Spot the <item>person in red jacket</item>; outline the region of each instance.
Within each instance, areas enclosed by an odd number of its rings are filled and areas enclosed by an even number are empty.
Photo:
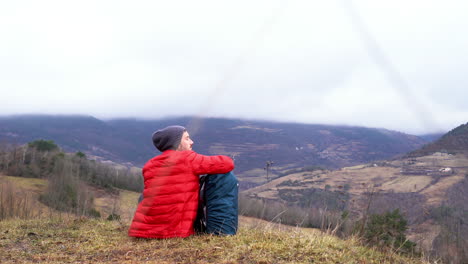
[[[207,156],[196,153],[192,149],[193,143],[187,130],[181,126],[169,126],[154,133],[152,138],[154,146],[163,153],[147,161],[143,168],[144,185],[143,198],[138,205],[128,232],[128,236],[147,238],[160,238],[187,237],[194,234],[194,222],[197,215],[199,196],[199,175],[206,174],[223,174],[234,170],[234,162],[230,157],[221,155],[217,156]]]

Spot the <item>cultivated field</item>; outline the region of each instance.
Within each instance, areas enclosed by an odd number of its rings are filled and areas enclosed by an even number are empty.
[[[366,164],[330,171],[316,171],[295,173],[274,180],[266,184],[243,192],[247,197],[277,201],[282,201],[281,193],[296,194],[296,199],[315,199],[308,197],[304,197],[305,191],[313,189],[336,194],[344,194],[349,195],[349,199],[343,202],[343,207],[357,218],[362,217],[369,207],[372,212],[382,212],[400,208],[409,221],[409,228],[408,237],[417,242],[424,248],[431,249],[433,240],[439,234],[440,228],[435,221],[427,217],[432,209],[443,206],[451,189],[467,177],[468,173],[468,158],[462,154],[454,155],[443,153],[436,153],[427,156]]]

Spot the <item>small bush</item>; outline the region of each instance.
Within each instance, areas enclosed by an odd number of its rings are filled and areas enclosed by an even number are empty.
[[[400,251],[409,253],[414,251],[416,244],[406,239],[405,231],[407,230],[407,222],[400,212],[398,208],[393,211],[382,214],[375,214],[371,215],[370,219],[365,229],[364,237],[367,243],[385,248],[392,248]]]
[[[88,211],[87,215],[91,217],[98,218],[102,217],[101,216],[101,213],[97,210],[94,208],[90,208]]]
[[[109,214],[109,216],[107,218],[108,221],[112,221],[117,220],[117,221],[121,219],[121,216],[117,214],[113,213],[111,214]]]
[[[86,158],[86,156],[83,152],[79,151],[80,152],[76,152],[75,155],[76,156],[79,158]]]

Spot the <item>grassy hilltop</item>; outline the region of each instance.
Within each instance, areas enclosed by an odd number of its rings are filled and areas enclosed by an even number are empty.
[[[151,240],[130,238],[127,233],[138,193],[123,191],[117,194],[94,188],[88,190],[95,193],[95,206],[102,216],[97,218],[77,217],[71,214],[60,213],[49,208],[38,202],[37,198],[46,188],[47,180],[0,176],[0,207],[8,202],[15,204],[19,211],[30,211],[26,219],[11,218],[0,221],[0,249],[1,263],[154,263],[426,263],[419,258],[402,257],[392,252],[382,252],[361,245],[357,239],[343,240],[331,235],[312,229],[296,228],[245,217],[240,217],[240,228],[237,236],[221,237],[206,235],[194,236],[183,239]],[[118,212],[121,216],[120,220],[105,220],[110,211]],[[13,198],[7,193],[14,193],[15,201],[7,200]]]
[[[153,263],[423,263],[416,259],[404,258],[394,254],[383,253],[361,246],[354,240],[343,241],[335,237],[317,232],[309,232],[299,229],[286,229],[280,226],[261,223],[249,223],[247,219],[241,218],[241,227],[237,236],[221,237],[207,235],[195,236],[183,239],[154,240],[136,239],[126,236],[128,225],[117,221],[107,221],[102,219],[74,218],[58,220],[39,219],[31,220],[8,220],[0,223],[0,253],[3,263],[138,263],[146,262]]]

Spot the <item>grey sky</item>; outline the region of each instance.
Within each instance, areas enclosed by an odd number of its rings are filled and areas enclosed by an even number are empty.
[[[81,1],[1,1],[0,6],[0,86],[1,92],[0,115],[28,113],[89,114],[99,118],[128,117],[157,118],[178,115],[195,115],[244,118],[329,124],[343,124],[387,128],[409,133],[424,133],[451,129],[468,121],[468,22],[466,1],[401,1],[344,0],[320,1],[309,0],[275,1],[202,1]]]

